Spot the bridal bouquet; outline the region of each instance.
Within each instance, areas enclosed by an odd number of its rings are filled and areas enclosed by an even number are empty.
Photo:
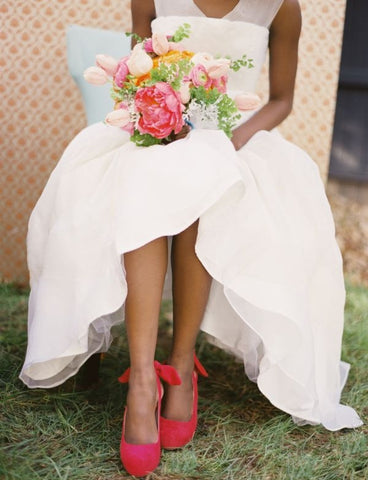
[[[203,128],[220,128],[230,137],[240,115],[238,110],[251,110],[259,107],[259,98],[253,94],[243,94],[231,99],[227,94],[227,82],[229,69],[236,71],[242,67],[253,68],[252,60],[245,55],[240,59],[233,61],[227,58],[216,58],[208,53],[195,53],[184,49],[180,42],[189,36],[190,24],[183,24],[171,37],[161,33],[154,33],[151,38],[143,39],[132,33],[137,42],[130,55],[118,60],[106,55],[96,55],[96,65],[87,69],[84,74],[85,79],[92,84],[99,85],[112,81],[111,95],[115,103],[114,111],[110,112],[105,119],[105,123],[121,128],[129,132],[132,141],[139,146],[149,146],[154,144],[169,143],[182,129],[185,124],[198,124]]]

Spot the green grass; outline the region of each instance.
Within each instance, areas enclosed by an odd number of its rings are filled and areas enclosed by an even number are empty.
[[[128,364],[127,345],[123,327],[116,328],[117,338],[101,365],[101,384],[94,390],[78,391],[78,377],[70,379],[60,387],[48,390],[28,390],[18,379],[26,346],[26,326],[27,292],[12,286],[2,285],[0,292],[0,480],[114,480],[130,478],[121,467],[118,450],[126,387],[119,384],[116,379]],[[194,441],[183,450],[163,453],[160,467],[149,478],[153,480],[187,479],[236,480],[315,480],[351,480],[368,478],[368,427],[332,433],[320,427],[298,427],[291,421],[290,417],[273,407],[260,393],[255,385],[245,379],[243,367],[226,354],[207,343],[201,336],[198,343],[199,354],[211,376],[200,384],[200,416],[198,430]],[[342,401],[355,407],[363,418],[367,419],[368,311],[368,289],[349,285],[348,292],[343,357],[353,365]],[[170,303],[165,303],[162,308],[160,332],[157,357],[161,360],[165,358],[170,339]]]

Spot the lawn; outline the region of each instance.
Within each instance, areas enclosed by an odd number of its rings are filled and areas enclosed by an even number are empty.
[[[100,384],[97,388],[83,391],[78,388],[78,377],[70,379],[60,387],[48,390],[28,390],[18,379],[26,346],[27,291],[11,286],[2,285],[0,292],[0,478],[6,480],[113,480],[130,478],[121,467],[118,450],[126,387],[119,384],[116,379],[128,365],[127,345],[123,327],[116,328],[117,338],[102,363]],[[199,337],[198,354],[211,375],[200,383],[200,414],[198,430],[194,441],[181,451],[163,452],[160,468],[147,478],[154,480],[187,479],[236,480],[315,480],[368,479],[368,426],[334,433],[317,426],[298,427],[291,421],[290,417],[273,407],[260,393],[254,384],[245,379],[243,367],[231,357],[207,343],[204,337]],[[348,285],[343,358],[353,365],[341,402],[353,405],[366,422],[368,409],[367,379],[368,353],[368,288]],[[165,357],[169,343],[171,305],[167,301],[162,307],[157,358],[162,361]]]

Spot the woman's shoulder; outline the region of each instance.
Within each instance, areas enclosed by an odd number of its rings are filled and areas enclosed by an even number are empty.
[[[279,33],[290,36],[299,38],[301,27],[302,18],[301,15],[301,9],[300,4],[298,0],[284,0],[272,23],[270,28],[271,34]]]
[[[298,0],[283,0],[277,13],[274,19],[273,23],[282,21],[285,22],[286,20],[294,22],[300,18],[301,18],[301,9],[300,4]]]

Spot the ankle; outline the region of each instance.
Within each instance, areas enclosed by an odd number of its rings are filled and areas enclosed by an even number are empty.
[[[156,383],[156,373],[153,364],[148,365],[143,365],[131,366],[130,369],[129,380],[129,384],[133,383],[145,385],[144,384]]]
[[[174,352],[170,355],[168,363],[175,368],[178,372],[183,382],[185,379],[185,377],[192,377],[192,373],[194,369],[194,353],[192,349],[191,351],[184,353],[177,354]]]
[[[131,368],[129,378],[129,382],[128,398],[136,395],[136,394],[143,398],[147,397],[148,398],[157,397],[157,380],[155,371],[153,367],[144,369],[138,368]]]

